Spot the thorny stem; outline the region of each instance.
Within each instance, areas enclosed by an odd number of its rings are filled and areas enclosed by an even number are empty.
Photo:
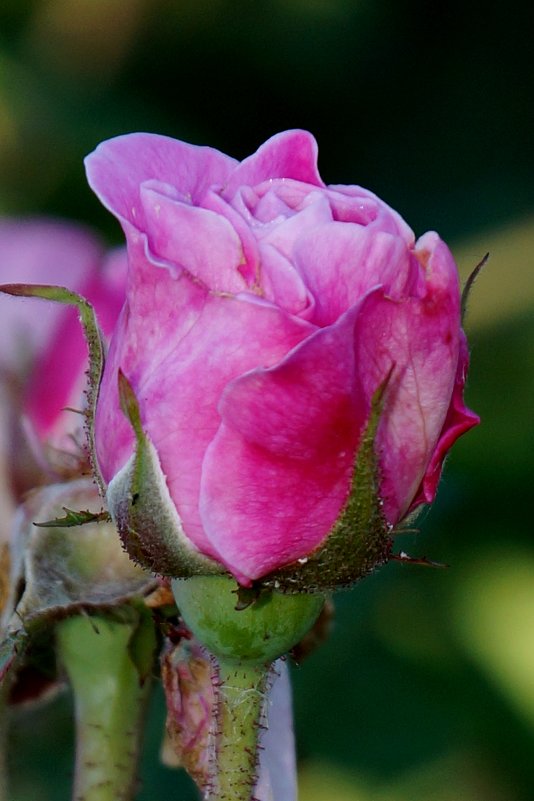
[[[218,660],[219,669],[215,745],[215,755],[212,781],[204,797],[205,801],[252,801],[252,795],[258,772],[258,741],[265,705],[266,691],[270,670],[269,666],[239,662],[226,662]]]
[[[58,652],[70,680],[75,700],[76,728],[76,764],[72,801],[131,801],[137,788],[137,770],[142,718],[146,704],[149,680],[142,687],[137,669],[130,657],[128,648],[132,632],[132,625],[100,617],[76,616],[60,622],[57,627]]]

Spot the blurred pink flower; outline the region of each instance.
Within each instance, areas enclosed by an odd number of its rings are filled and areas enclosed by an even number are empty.
[[[64,407],[83,408],[87,364],[87,349],[75,309],[31,298],[16,298],[0,295],[0,391],[2,395],[2,419],[0,423],[0,452],[4,462],[3,492],[9,496],[9,484],[14,485],[16,495],[51,477],[47,473],[61,467],[63,456],[67,465],[80,454],[82,417]],[[126,258],[123,250],[106,254],[98,238],[89,230],[71,223],[41,219],[1,219],[0,224],[0,283],[26,283],[62,285],[81,294],[94,304],[105,335],[110,334],[124,300],[126,271]]]
[[[357,186],[325,186],[317,171],[315,139],[304,131],[286,131],[268,140],[257,152],[240,163],[215,150],[148,134],[131,134],[105,142],[86,160],[89,182],[106,207],[120,220],[128,243],[129,273],[127,300],[115,332],[100,393],[96,424],[97,454],[105,480],[111,483],[126,466],[134,449],[134,433],[120,408],[117,385],[119,369],[127,376],[139,403],[144,430],[155,448],[181,527],[192,547],[222,563],[244,585],[309,554],[326,540],[347,501],[357,454],[375,391],[388,379],[375,445],[380,475],[379,496],[387,523],[393,526],[418,505],[433,501],[445,454],[456,439],[479,420],[462,402],[468,354],[460,318],[460,299],[457,270],[449,249],[433,231],[417,240],[402,218],[372,193]]]

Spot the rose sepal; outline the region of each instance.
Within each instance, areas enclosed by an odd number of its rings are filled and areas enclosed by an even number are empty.
[[[122,410],[128,419],[135,435],[135,449],[129,460],[110,482],[106,494],[107,505],[118,530],[125,549],[133,561],[155,573],[167,576],[184,578],[199,575],[214,575],[226,572],[221,565],[196,550],[185,534],[176,508],[171,499],[156,449],[143,429],[138,401],[126,376],[119,370],[119,394]]]
[[[374,393],[371,401],[369,417],[363,432],[356,455],[349,494],[345,504],[325,541],[309,555],[271,573],[258,582],[261,587],[287,593],[316,592],[326,592],[349,587],[378,567],[388,562],[391,557],[393,528],[385,519],[382,508],[382,501],[379,493],[380,481],[378,462],[375,443],[385,397],[394,367]]]
[[[84,413],[89,457],[93,474],[102,495],[105,490],[105,483],[101,474],[96,454],[94,431],[95,413],[99,389],[104,369],[106,350],[104,338],[98,322],[94,308],[86,299],[77,293],[64,287],[32,284],[2,284],[0,288],[0,292],[14,296],[39,298],[74,307],[78,310],[79,317],[88,350],[88,368],[87,373],[88,383]]]

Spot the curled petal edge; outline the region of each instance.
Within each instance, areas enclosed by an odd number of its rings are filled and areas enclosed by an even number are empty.
[[[452,398],[437,445],[431,458],[417,494],[410,507],[409,512],[416,510],[420,505],[432,503],[435,498],[445,459],[452,446],[459,437],[480,423],[480,417],[465,406],[463,396],[469,359],[469,354],[465,335],[462,331],[460,339],[460,350]]]

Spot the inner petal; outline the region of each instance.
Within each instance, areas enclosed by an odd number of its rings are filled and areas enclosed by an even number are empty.
[[[240,239],[228,220],[212,211],[192,206],[161,193],[148,186],[141,186],[141,198],[146,221],[149,247],[154,254],[183,269],[200,280],[211,290],[235,294],[246,288],[246,284],[239,270],[240,265],[245,261]]]
[[[316,227],[297,242],[295,252],[295,263],[305,283],[314,297],[316,305],[313,320],[316,324],[323,326],[332,324],[338,317],[374,286],[381,285],[390,297],[400,297],[413,289],[420,272],[417,262],[400,237],[370,230],[366,227],[351,223],[333,222]]]

